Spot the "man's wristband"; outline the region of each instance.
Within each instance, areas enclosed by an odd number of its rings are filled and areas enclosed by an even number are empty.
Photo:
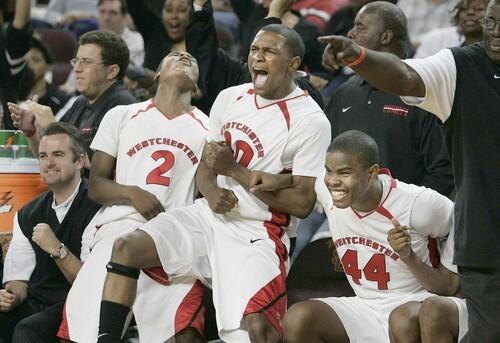
[[[366,56],[366,50],[364,47],[360,47],[361,49],[359,54],[356,60],[355,60],[346,66],[349,67],[354,67],[360,64],[365,60]]]

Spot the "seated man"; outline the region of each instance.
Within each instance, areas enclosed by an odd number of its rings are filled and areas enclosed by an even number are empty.
[[[252,44],[248,66],[254,82],[226,89],[220,93],[212,108],[210,119],[209,139],[197,175],[197,185],[205,198],[196,200],[195,204],[162,213],[133,232],[115,240],[103,293],[99,342],[119,342],[121,333],[129,308],[133,305],[139,268],[161,265],[172,280],[185,276],[195,276],[212,285],[219,335],[226,342],[278,342],[283,336],[281,323],[286,307],[286,294],[285,283],[289,241],[286,231],[290,223],[291,215],[302,218],[308,215],[315,203],[314,182],[321,171],[330,134],[329,123],[319,106],[294,81],[293,77],[302,60],[304,49],[302,40],[296,32],[282,25],[268,25],[260,30]],[[250,192],[253,184],[275,179],[279,173],[289,170],[292,174],[291,181],[275,192]],[[257,182],[252,182],[252,175],[258,178]]]
[[[105,115],[91,146],[95,150],[90,177],[90,195],[95,201],[108,206],[101,217],[92,252],[70,290],[66,304],[66,315],[59,331],[59,337],[77,342],[95,342],[98,336],[99,310],[107,263],[110,258],[114,240],[118,236],[134,230],[163,211],[169,212],[175,207],[193,204],[196,194],[195,176],[205,142],[208,125],[208,116],[191,106],[191,95],[197,89],[198,69],[196,60],[187,52],[172,52],[164,59],[156,76],[158,87],[155,98],[136,104],[115,107]],[[145,342],[163,342],[175,335],[175,342],[199,342],[203,334],[202,284],[193,277],[182,279],[166,288],[167,277],[160,272],[148,270],[140,274],[138,287],[138,299],[133,309],[141,340]]]
[[[112,32],[98,31],[93,31],[83,35],[80,39],[76,57],[71,60],[77,81],[77,89],[80,94],[72,106],[64,115],[61,120],[77,127],[81,132],[85,141],[88,155],[91,159],[93,152],[89,149],[90,144],[105,113],[114,106],[130,104],[137,101],[125,88],[122,81],[129,63],[129,51],[124,40]],[[55,121],[53,111],[48,107],[28,100],[28,110],[13,103],[8,104],[13,121],[15,127],[24,132],[34,153],[38,153],[39,138],[36,131]]]
[[[328,149],[326,160],[326,172],[324,182],[316,182],[318,198],[326,212],[333,240],[345,272],[356,296],[310,300],[293,305],[285,316],[284,323],[287,342],[389,342],[388,327],[388,317],[394,308],[409,301],[421,301],[431,296],[411,270],[402,260],[403,256],[391,249],[386,237],[394,227],[401,232],[400,222],[409,229],[414,255],[430,266],[432,253],[429,237],[446,237],[452,228],[453,203],[449,199],[430,189],[404,183],[394,179],[378,166],[379,155],[378,147],[373,139],[361,131],[351,130],[341,134],[333,141]]]
[[[393,310],[389,317],[389,334],[393,343],[407,342],[460,342],[468,330],[466,300],[453,296],[460,292],[460,282],[457,273],[457,267],[452,263],[454,247],[454,229],[452,228],[442,247],[439,268],[430,267],[418,259],[412,248],[408,229],[400,226],[389,231],[388,240],[391,246],[400,256],[402,260],[427,290],[438,295],[427,298],[422,302],[409,302],[399,306]]]
[[[87,182],[80,176],[85,160],[85,144],[76,129],[65,123],[53,123],[42,131],[38,158],[40,162],[41,177],[47,183],[49,190],[23,207],[15,216],[12,241],[6,257],[3,281],[4,289],[0,290],[0,339],[3,343],[58,342],[56,335],[63,309],[64,301],[71,285],[90,250],[89,244],[95,230],[95,216],[100,207],[87,197]]]

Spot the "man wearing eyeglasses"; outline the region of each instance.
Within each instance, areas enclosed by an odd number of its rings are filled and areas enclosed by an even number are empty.
[[[75,72],[77,89],[80,95],[72,106],[60,120],[69,123],[80,129],[85,141],[89,158],[86,164],[87,168],[93,153],[89,146],[105,113],[110,109],[118,105],[134,104],[136,100],[125,88],[122,81],[129,63],[129,50],[124,40],[114,33],[102,31],[92,31],[81,36],[76,57],[70,60]],[[55,119],[49,107],[38,104],[34,101],[29,101],[26,109],[9,102],[9,108],[15,126],[24,132],[28,138],[33,152],[38,153],[39,138],[36,132],[45,127]]]
[[[330,67],[349,66],[368,82],[381,90],[400,95],[405,102],[421,107],[439,117],[449,129],[448,141],[453,164],[455,184],[457,191],[454,215],[455,225],[455,253],[454,262],[458,265],[463,293],[466,298],[469,316],[469,332],[462,342],[500,342],[500,260],[500,176],[500,0],[490,0],[482,20],[483,36],[482,42],[466,47],[445,49],[426,59],[413,59],[402,61],[395,56],[362,48],[350,39],[334,36],[320,38],[321,42],[328,43],[323,56],[323,63]]]

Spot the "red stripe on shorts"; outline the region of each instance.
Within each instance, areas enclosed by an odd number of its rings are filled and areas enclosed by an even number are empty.
[[[66,311],[66,305],[64,305],[62,313],[62,320],[58,331],[56,336],[61,339],[69,341],[70,340],[69,331],[67,320]]]
[[[265,318],[269,320],[276,329],[281,337],[285,337],[281,321],[283,319],[287,306],[286,283],[286,271],[285,262],[288,257],[288,253],[281,239],[285,231],[276,223],[289,224],[289,217],[281,213],[273,212],[271,221],[263,222],[265,227],[271,240],[275,243],[275,250],[280,262],[280,274],[257,292],[249,301],[243,315],[245,316],[254,313],[259,313],[263,314]]]
[[[192,288],[184,298],[181,303],[176,312],[175,319],[175,334],[179,333],[184,330],[190,327],[196,329],[204,338],[204,330],[205,308],[203,305],[203,286],[199,280],[196,280]]]

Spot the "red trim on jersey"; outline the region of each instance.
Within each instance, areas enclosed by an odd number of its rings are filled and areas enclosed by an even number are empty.
[[[162,267],[151,267],[149,268],[143,269],[142,271],[152,279],[165,286],[170,284],[170,282],[167,274]]]
[[[389,219],[390,221],[393,217],[392,214],[383,206],[385,202],[391,193],[393,189],[397,187],[397,180],[393,179],[388,168],[382,168],[379,170],[379,174],[383,174],[388,175],[391,177],[391,183],[390,188],[386,196],[382,201],[378,207],[374,210],[363,215],[361,214],[353,208],[351,207],[352,210],[360,220],[370,215],[375,212],[377,212],[383,215]]]
[[[147,112],[147,111],[156,106],[153,101],[153,99],[150,99],[151,103],[147,105],[148,106],[144,109],[141,109],[136,112],[130,119],[131,120],[133,119],[141,113]]]
[[[290,127],[290,116],[286,102],[287,101],[281,101],[277,103],[277,104],[281,111],[283,115],[286,122],[287,128],[289,131]]]
[[[62,315],[62,320],[58,331],[56,335],[58,338],[69,341],[70,340],[69,331],[66,313],[66,303],[63,308]]]
[[[303,94],[297,95],[297,96],[282,100],[279,100],[275,102],[260,107],[257,102],[257,95],[254,95],[254,98],[255,106],[260,110],[268,107],[279,103],[280,102],[285,102],[296,99],[302,97],[307,97],[308,95],[308,93],[307,92],[303,92]]]
[[[429,251],[429,258],[432,266],[435,268],[439,267],[440,261],[440,252],[439,254],[437,239],[429,236],[428,238],[428,242],[427,246]]]
[[[204,330],[205,308],[203,305],[203,286],[199,280],[196,280],[191,290],[186,295],[177,309],[175,316],[175,335],[190,327],[196,329],[204,338]]]
[[[263,223],[268,233],[269,238],[275,243],[275,251],[279,259],[280,267],[280,274],[278,275],[255,294],[250,299],[244,311],[243,316],[254,313],[259,313],[269,320],[279,333],[280,337],[284,338],[284,332],[281,323],[285,313],[287,305],[286,284],[286,271],[285,262],[288,257],[288,253],[281,239],[285,231],[275,222],[283,222],[283,216],[279,215],[275,217],[275,213],[272,212],[272,216],[271,221],[267,221]]]
[[[192,110],[188,111],[187,110],[186,114],[190,115],[193,119],[199,123],[207,132],[208,130],[200,119],[197,118]]]
[[[251,95],[255,93],[254,89],[253,88],[249,88],[251,89],[248,89],[247,94],[250,94]]]

